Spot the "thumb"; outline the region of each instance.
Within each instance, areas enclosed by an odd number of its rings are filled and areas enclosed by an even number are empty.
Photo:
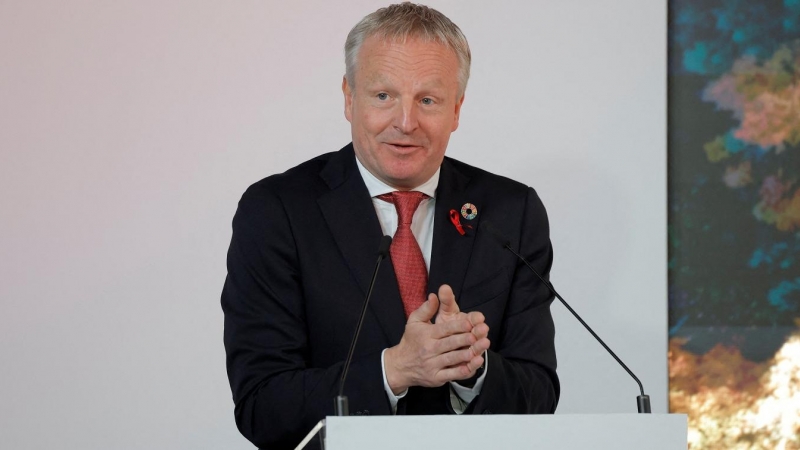
[[[456,304],[455,296],[452,289],[449,285],[445,284],[440,287],[438,293],[438,298],[441,304],[439,312],[440,315],[452,315],[456,314],[460,312],[460,310],[457,303]]]
[[[408,323],[417,322],[430,322],[436,313],[439,307],[439,299],[433,294],[429,294],[427,300],[417,309],[410,314],[408,319]]]

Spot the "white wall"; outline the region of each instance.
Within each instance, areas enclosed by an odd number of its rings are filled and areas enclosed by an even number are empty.
[[[239,197],[248,184],[323,152],[336,150],[350,140],[340,90],[343,40],[355,21],[385,3],[369,0],[343,2],[95,0],[54,1],[0,0],[0,448],[151,449],[252,448],[236,431],[224,365],[220,296],[231,220]],[[645,382],[656,412],[666,412],[666,177],[665,94],[666,2],[590,0],[491,2],[431,1],[463,28],[471,43],[475,62],[460,127],[451,140],[449,155],[535,186],[549,210],[555,251],[554,284]],[[559,413],[635,412],[636,385],[558,305],[554,305],[562,392]]]

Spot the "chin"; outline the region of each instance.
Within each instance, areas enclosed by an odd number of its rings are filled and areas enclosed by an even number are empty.
[[[391,178],[393,183],[396,187],[410,188],[408,189],[415,188],[423,183],[428,180],[418,172],[412,173],[399,173],[391,174]]]

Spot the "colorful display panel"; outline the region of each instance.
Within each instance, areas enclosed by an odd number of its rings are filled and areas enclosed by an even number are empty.
[[[800,449],[800,0],[764,1],[722,0],[670,1],[669,102],[669,302],[670,342],[669,355],[670,411],[689,414],[689,447],[716,449]]]

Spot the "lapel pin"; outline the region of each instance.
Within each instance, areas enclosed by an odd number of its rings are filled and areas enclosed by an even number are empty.
[[[455,209],[451,209],[449,213],[450,220],[452,224],[453,224],[460,235],[464,236],[466,233],[462,226],[460,222],[460,218],[458,213]]]
[[[477,215],[478,212],[476,206],[470,203],[465,203],[461,209],[461,214],[465,219],[470,220],[474,219]]]

